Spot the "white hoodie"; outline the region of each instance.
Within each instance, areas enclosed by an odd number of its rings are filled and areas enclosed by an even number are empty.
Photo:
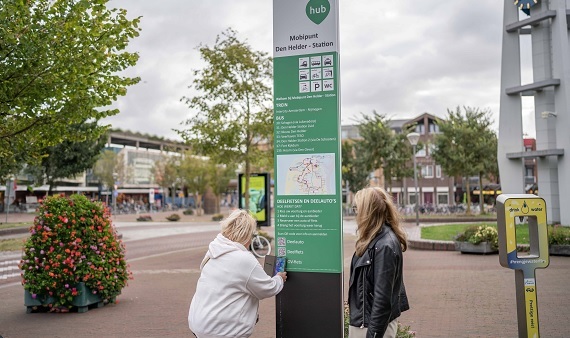
[[[273,296],[279,293],[284,285],[281,276],[270,277],[266,274],[256,258],[243,245],[225,238],[222,234],[218,234],[216,238],[210,243],[209,248],[201,265],[201,274],[190,307],[188,319],[190,329],[200,338],[239,337],[248,337],[252,334],[257,318],[259,300]]]

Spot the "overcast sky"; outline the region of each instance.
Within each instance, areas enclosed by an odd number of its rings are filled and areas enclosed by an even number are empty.
[[[503,0],[479,0],[475,2],[451,0],[428,1],[406,0],[360,0],[356,1],[340,0],[341,124],[354,124],[361,113],[369,114],[374,110],[392,119],[412,118],[424,112],[445,118],[448,110],[459,106],[468,106],[491,110],[498,130]],[[112,0],[111,5],[127,9],[130,18],[141,16],[141,35],[130,43],[129,50],[138,52],[140,56],[138,64],[126,73],[132,76],[141,76],[141,82],[129,88],[126,96],[120,98],[116,104],[121,113],[104,121],[116,128],[161,136],[171,139],[180,139],[172,129],[182,128],[181,123],[195,113],[180,101],[180,97],[193,95],[188,88],[193,79],[191,71],[204,67],[196,48],[199,44],[214,45],[216,37],[229,27],[237,31],[240,39],[248,42],[253,49],[267,52],[272,56],[272,33],[273,11],[272,0]],[[525,104],[522,117],[532,123],[524,123],[525,132],[534,137],[534,122],[531,105]],[[523,74],[523,83],[531,82],[527,74]]]

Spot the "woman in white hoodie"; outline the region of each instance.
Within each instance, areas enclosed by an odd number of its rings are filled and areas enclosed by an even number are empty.
[[[256,221],[246,210],[237,209],[230,216],[221,222],[221,232],[210,244],[207,252],[200,266],[201,274],[190,307],[188,319],[190,329],[198,338],[249,337],[252,333],[258,317],[259,300],[274,296],[280,292],[286,279],[286,272],[281,272],[273,277],[268,276],[252,253],[247,251],[256,227]]]

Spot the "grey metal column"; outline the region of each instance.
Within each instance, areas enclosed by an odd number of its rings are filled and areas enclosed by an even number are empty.
[[[553,115],[549,115],[548,112],[555,112],[555,88],[545,88],[544,90],[536,92],[534,96],[536,137],[536,147],[538,151],[552,149],[556,149],[556,119]],[[539,195],[546,201],[548,222],[551,223],[560,221],[560,216],[558,180],[558,157],[550,156],[536,158],[538,171],[538,182]],[[535,82],[544,81],[553,78],[552,69],[551,34],[551,25],[550,20],[545,20],[533,26],[531,35],[532,41],[533,81]],[[544,2],[540,2],[531,10],[531,17],[538,15],[543,11],[548,10],[548,5]],[[542,115],[543,112],[547,112],[544,118]]]
[[[507,95],[506,89],[521,85],[520,64],[520,44],[518,31],[509,33],[506,29],[506,25],[517,22],[519,9],[513,5],[512,0],[504,0],[504,16],[503,21],[504,25],[502,45],[501,74],[500,111],[499,124],[498,157],[502,191],[505,193],[522,193],[524,189],[522,185],[523,179],[523,174],[521,166],[521,159],[511,159],[507,158],[507,153],[520,152],[523,150],[522,125],[522,104],[520,95]]]
[[[553,76],[560,79],[560,85],[555,89],[556,125],[556,142],[557,148],[561,148],[567,153],[570,149],[570,138],[568,134],[570,127],[570,52],[567,17],[567,4],[566,0],[550,0],[550,9],[556,11],[556,18],[552,20],[552,32]],[[570,225],[570,182],[570,154],[565,154],[558,157],[558,176],[560,196],[559,206],[560,208],[560,222],[565,225]]]

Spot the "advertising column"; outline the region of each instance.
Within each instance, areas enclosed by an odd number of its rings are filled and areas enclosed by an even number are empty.
[[[276,255],[286,257],[286,268],[289,277],[283,292],[277,297],[277,337],[342,337],[342,275],[343,265],[342,242],[342,199],[340,157],[340,99],[338,17],[338,2],[334,0],[274,0],[274,84],[275,214],[275,237]]]

